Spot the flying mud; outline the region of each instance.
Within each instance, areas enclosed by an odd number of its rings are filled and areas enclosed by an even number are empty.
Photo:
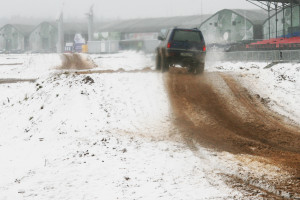
[[[271,111],[266,107],[264,99],[252,94],[240,85],[230,74],[218,73],[216,72],[206,73],[201,76],[197,76],[186,73],[180,69],[172,68],[169,73],[164,74],[164,79],[174,114],[174,123],[191,149],[195,149],[194,144],[195,141],[203,146],[221,151],[225,151],[230,152],[236,155],[242,154],[253,155],[262,158],[266,158],[266,160],[257,160],[262,163],[267,162],[276,166],[284,166],[292,175],[294,179],[282,182],[282,180],[272,184],[278,189],[289,192],[291,198],[294,193],[300,194],[300,128],[286,122],[287,120]]]
[[[97,65],[91,60],[87,57],[88,58],[84,58],[82,55],[78,54],[63,54],[61,55],[62,65],[57,68],[60,69],[66,69],[81,70],[85,70],[95,68]]]

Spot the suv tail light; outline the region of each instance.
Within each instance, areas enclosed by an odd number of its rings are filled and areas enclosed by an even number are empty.
[[[168,42],[167,47],[167,48],[171,48],[171,42]]]
[[[202,50],[205,51],[206,51],[206,46],[204,45]]]

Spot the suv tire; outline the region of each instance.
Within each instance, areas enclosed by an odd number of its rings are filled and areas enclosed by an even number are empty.
[[[160,70],[161,68],[161,58],[157,52],[156,59],[156,61],[155,66],[156,70]]]
[[[197,74],[202,74],[204,71],[205,63],[198,63],[196,67],[195,72]]]
[[[169,64],[167,59],[162,56],[160,57],[161,59],[161,64],[160,68],[161,66],[161,71],[164,72],[168,71],[169,69]]]

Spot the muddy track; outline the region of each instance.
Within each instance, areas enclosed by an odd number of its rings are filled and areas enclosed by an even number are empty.
[[[25,82],[34,82],[37,80],[35,79],[17,79],[11,78],[7,78],[5,79],[0,79],[0,84],[8,84],[12,83]]]
[[[174,123],[179,129],[190,148],[195,149],[193,140],[204,146],[215,149],[219,151],[226,151],[237,155],[244,154],[259,156],[267,159],[268,161],[277,166],[284,166],[294,177],[292,184],[288,183],[280,183],[275,186],[293,193],[300,193],[300,185],[299,181],[300,173],[300,128],[285,123],[282,117],[268,110],[263,99],[251,94],[237,82],[232,76],[222,73],[207,73],[201,76],[196,76],[175,71],[171,71],[164,75],[165,82],[171,103],[174,115]]]
[[[139,69],[129,70],[125,70],[121,68],[116,70],[109,70],[111,69],[105,70],[91,70],[85,71],[87,70],[79,71],[75,71],[75,74],[79,74],[77,75],[84,74],[103,74],[120,73],[139,73],[143,72],[141,73],[150,72],[156,72],[149,67],[145,67],[147,68]]]

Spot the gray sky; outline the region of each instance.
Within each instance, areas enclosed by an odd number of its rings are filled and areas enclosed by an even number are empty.
[[[0,0],[1,4],[0,11],[0,18],[8,18],[19,15],[18,16],[39,18],[39,17],[55,19],[62,8],[63,3],[64,5],[64,12],[66,17],[84,18],[84,13],[86,13],[91,5],[94,4],[95,17],[100,18],[122,18],[120,19],[128,18],[161,17],[181,15],[205,14],[209,14],[225,8],[231,9],[236,8],[254,9],[256,7],[245,0],[169,0],[96,0]]]

